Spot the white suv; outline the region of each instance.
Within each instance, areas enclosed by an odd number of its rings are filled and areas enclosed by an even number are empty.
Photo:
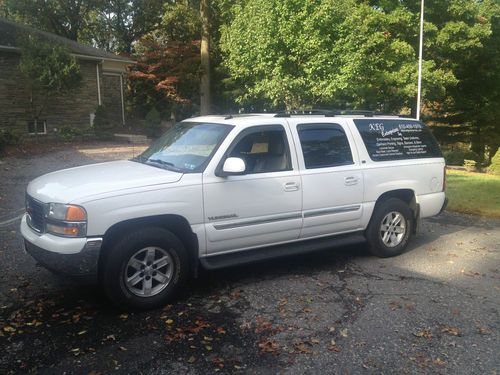
[[[211,269],[367,240],[374,255],[385,257],[397,255],[404,251],[421,218],[437,215],[445,208],[445,163],[437,143],[427,127],[414,119],[366,114],[342,114],[312,111],[306,114],[289,113],[196,117],[176,124],[136,159],[77,167],[44,175],[31,182],[27,188],[26,201],[27,212],[22,220],[21,229],[27,251],[44,266],[56,272],[99,282],[110,298],[119,305],[137,309],[151,308],[168,302],[190,275],[196,275],[199,266]]]

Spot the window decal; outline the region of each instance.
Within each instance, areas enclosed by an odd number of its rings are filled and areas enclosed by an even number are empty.
[[[359,131],[366,146],[371,159],[375,161],[401,160],[406,159],[427,158],[442,157],[438,144],[431,132],[423,123],[415,120],[389,119],[380,119],[372,118],[370,119],[355,119],[354,122]]]

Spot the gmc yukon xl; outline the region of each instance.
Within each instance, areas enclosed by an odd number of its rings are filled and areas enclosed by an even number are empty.
[[[419,219],[439,214],[445,207],[445,163],[437,143],[427,127],[419,121],[395,116],[382,116],[366,113],[343,114],[311,111],[303,114],[287,113],[196,117],[176,124],[139,156],[127,161],[117,161],[78,167],[47,174],[32,181],[26,189],[26,212],[20,225],[26,250],[41,264],[54,272],[99,283],[110,299],[120,306],[135,309],[149,309],[169,302],[189,276],[196,276],[199,267],[212,269],[367,240],[373,254],[380,257],[396,256],[404,251],[412,234],[417,231]]]

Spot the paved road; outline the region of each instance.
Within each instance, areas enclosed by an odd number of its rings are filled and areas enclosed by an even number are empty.
[[[408,251],[395,259],[378,259],[370,256],[363,245],[329,250],[306,256],[300,256],[202,274],[175,303],[160,310],[137,314],[124,313],[109,306],[97,288],[73,285],[50,274],[21,251],[17,216],[22,213],[24,187],[28,180],[51,170],[93,162],[128,157],[132,150],[123,147],[112,150],[108,148],[74,148],[34,158],[7,158],[0,162],[0,373],[92,373],[205,374],[209,373],[290,374],[436,373],[449,374],[497,374],[500,370],[499,314],[500,298],[500,221],[496,221],[448,213],[424,222],[422,232],[414,238]]]

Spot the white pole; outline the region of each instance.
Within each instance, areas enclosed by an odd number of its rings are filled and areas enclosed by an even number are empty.
[[[96,65],[97,84],[98,104],[99,106],[102,105],[101,98],[100,81],[99,66],[99,62],[97,62]]]
[[[420,24],[419,48],[418,74],[417,100],[416,119],[418,120],[420,119],[421,105],[421,94],[422,68],[423,46],[423,40],[424,18],[424,0],[421,0]]]
[[[121,101],[122,119],[122,125],[125,126],[125,113],[124,100],[123,81],[123,76],[124,75],[120,74],[120,87]]]

